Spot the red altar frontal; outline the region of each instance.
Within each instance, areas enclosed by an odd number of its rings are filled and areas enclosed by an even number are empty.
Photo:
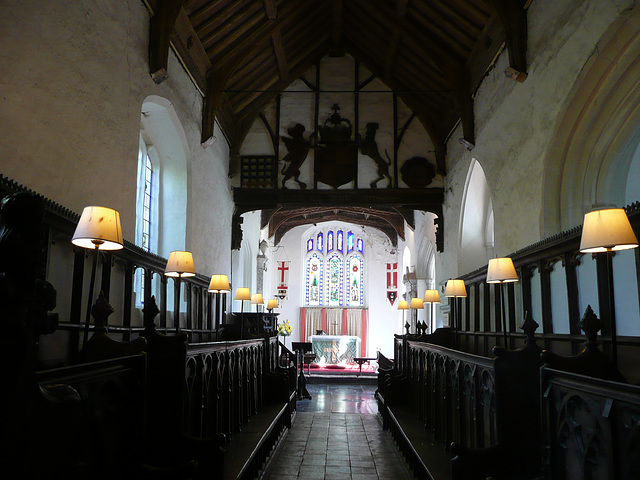
[[[328,308],[300,307],[300,325],[301,339],[306,342],[311,342],[310,337],[321,331],[329,335],[340,336],[348,336],[359,337],[360,341],[359,356],[366,357],[368,328],[368,309],[364,308]]]

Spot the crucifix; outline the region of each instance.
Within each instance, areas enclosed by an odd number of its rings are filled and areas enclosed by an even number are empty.
[[[337,326],[339,325],[337,321],[335,321],[331,324],[334,326],[334,334],[338,334],[341,332],[338,332]]]

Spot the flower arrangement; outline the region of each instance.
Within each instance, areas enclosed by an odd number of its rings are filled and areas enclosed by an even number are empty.
[[[288,320],[282,324],[278,325],[278,335],[283,336],[287,336],[291,335],[292,331],[292,328]]]

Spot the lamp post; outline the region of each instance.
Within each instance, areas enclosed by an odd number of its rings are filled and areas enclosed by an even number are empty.
[[[459,323],[457,320],[457,314],[456,299],[459,298],[466,297],[467,295],[464,280],[458,279],[451,279],[447,281],[445,289],[445,297],[453,298],[452,305],[452,311],[451,316],[453,321],[451,322],[454,329],[456,329],[459,327]]]
[[[243,309],[244,301],[251,301],[251,296],[249,288],[242,287],[237,288],[235,293],[234,300],[239,300],[241,303],[241,326],[240,333],[241,339],[243,338],[244,328]]]
[[[409,309],[409,305],[408,301],[404,300],[398,301],[398,305],[397,309],[402,311],[402,317],[403,325],[406,330],[406,334],[410,333],[409,332],[410,325],[407,321],[405,324],[405,315],[404,311]]]
[[[83,341],[83,345],[87,344],[91,312],[91,306],[95,283],[95,279],[98,256],[98,250],[104,250],[109,251],[123,249],[123,241],[119,213],[115,210],[109,208],[96,206],[89,206],[84,208],[80,219],[72,238],[72,244],[86,249],[90,249],[94,251],[94,256],[93,260],[84,330]]]
[[[434,304],[440,304],[440,298],[438,290],[433,289],[429,289],[425,291],[424,299],[423,300],[425,304],[429,304],[430,306]],[[433,308],[430,311],[430,317],[429,334],[433,333],[434,330],[433,325]]]
[[[215,321],[216,339],[218,330],[221,324],[220,317],[221,317],[220,312],[224,310],[225,307],[220,305],[220,300],[222,297],[222,293],[226,293],[230,292],[230,287],[227,275],[221,274],[212,275],[208,289],[208,291],[215,294],[216,302]]]
[[[417,333],[417,310],[419,309],[423,309],[424,307],[423,299],[415,297],[411,299],[410,308],[415,311],[415,323],[413,320],[413,313],[412,316],[412,321],[414,328],[414,333]]]
[[[174,321],[176,333],[180,332],[180,318],[179,313],[180,307],[180,301],[181,279],[185,277],[190,277],[195,276],[195,270],[192,253],[187,251],[171,251],[165,269],[165,276],[175,278],[174,312]]]
[[[612,259],[614,251],[629,249],[638,247],[638,242],[623,208],[607,208],[590,212],[585,215],[584,220],[580,246],[580,253],[592,253],[599,254],[604,253],[605,257],[606,267],[609,324],[611,331],[611,352],[613,365],[617,368],[617,333],[615,312],[613,282]]]
[[[508,257],[502,257],[489,260],[486,282],[489,283],[501,284],[515,282],[519,280],[512,259]],[[504,348],[508,349],[507,327],[505,305],[504,299],[505,293],[504,288],[501,288],[501,311],[502,325]]]

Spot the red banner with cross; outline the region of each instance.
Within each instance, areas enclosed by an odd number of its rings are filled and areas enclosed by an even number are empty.
[[[398,278],[397,263],[387,263],[387,297],[392,306],[397,298],[397,280]]]

